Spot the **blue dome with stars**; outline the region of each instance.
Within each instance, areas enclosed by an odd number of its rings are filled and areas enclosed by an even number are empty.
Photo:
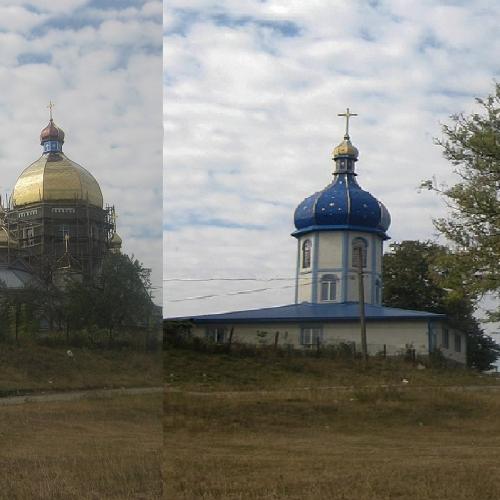
[[[376,233],[385,239],[389,238],[386,233],[390,225],[391,219],[387,208],[371,194],[360,187],[356,180],[356,175],[353,164],[357,161],[358,151],[350,142],[348,134],[345,135],[344,141],[335,148],[333,155],[335,162],[334,180],[331,184],[302,201],[295,210],[294,219],[296,230],[292,236],[296,236],[313,231],[336,230],[351,230]]]

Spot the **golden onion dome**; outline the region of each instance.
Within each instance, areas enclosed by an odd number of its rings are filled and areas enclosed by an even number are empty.
[[[88,203],[99,208],[103,208],[103,198],[99,185],[93,176],[84,168],[66,157],[62,150],[65,133],[54,124],[51,115],[49,123],[41,132],[40,137],[44,152],[42,156],[23,171],[16,182],[12,195],[12,203],[16,207],[42,202],[74,202],[79,201]]]
[[[333,159],[336,159],[338,157],[344,156],[356,159],[358,158],[359,152],[357,148],[353,146],[348,135],[346,135],[341,143],[334,148],[333,153]]]
[[[103,204],[103,199],[100,187],[94,177],[85,169],[65,156],[62,152],[45,154],[25,169],[18,178],[13,191],[12,200],[15,207],[41,202],[76,201],[83,201],[95,206],[102,208]]]

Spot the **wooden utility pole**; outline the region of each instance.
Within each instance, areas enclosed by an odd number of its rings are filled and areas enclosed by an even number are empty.
[[[366,328],[365,311],[364,290],[363,267],[363,249],[361,245],[356,249],[358,252],[358,287],[359,299],[360,317],[361,339],[361,343],[363,360],[366,362],[368,357],[367,347]]]

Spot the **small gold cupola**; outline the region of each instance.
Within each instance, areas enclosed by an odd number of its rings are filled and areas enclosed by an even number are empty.
[[[335,162],[335,167],[334,174],[345,173],[354,173],[354,164],[357,160],[359,155],[358,149],[351,143],[349,133],[349,120],[351,116],[359,116],[356,114],[350,112],[349,108],[347,108],[345,113],[339,113],[338,116],[344,116],[346,119],[346,128],[344,137],[342,142],[335,147],[333,151],[333,159]]]
[[[358,149],[352,144],[348,136],[347,135],[347,139],[345,136],[343,141],[338,145],[334,148],[333,155],[333,159],[335,160],[340,157],[348,157],[357,160],[359,153]]]

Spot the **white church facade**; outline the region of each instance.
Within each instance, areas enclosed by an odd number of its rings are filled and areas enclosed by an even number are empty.
[[[444,315],[420,311],[406,310],[382,306],[382,268],[383,242],[389,238],[387,234],[391,221],[389,212],[381,202],[360,187],[356,179],[355,164],[358,159],[358,150],[352,145],[349,135],[349,117],[354,115],[346,111],[346,130],[343,141],[333,150],[334,169],[332,183],[308,197],[299,204],[294,213],[295,230],[292,235],[297,241],[295,300],[293,304],[283,306],[190,317],[193,334],[218,342],[235,342],[255,344],[262,343],[275,343],[281,346],[305,349],[320,345],[324,346],[346,344],[361,351],[360,324],[360,310],[364,310],[368,354],[373,355],[383,352],[387,355],[401,354],[411,349],[418,355],[427,355],[438,348],[449,359],[463,364],[466,360],[466,339],[464,334],[449,327]],[[360,305],[360,292],[365,297]],[[363,278],[362,288],[359,282],[360,274]]]

